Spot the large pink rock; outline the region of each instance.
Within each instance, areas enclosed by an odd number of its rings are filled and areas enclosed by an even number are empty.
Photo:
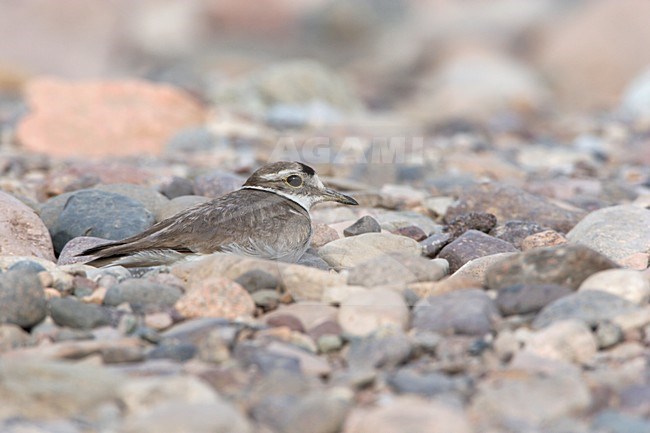
[[[33,210],[11,195],[0,191],[0,256],[34,256],[54,262],[55,260],[52,242],[48,229]]]
[[[643,0],[629,0],[625,1],[609,1],[579,2],[577,7],[569,13],[564,13],[561,19],[550,20],[547,28],[542,32],[532,59],[541,70],[555,89],[561,102],[572,108],[610,108],[618,104],[621,94],[630,81],[650,64],[650,50],[646,50],[650,42],[650,27],[647,20],[650,15],[650,2]]]
[[[206,114],[205,108],[192,97],[173,87],[134,80],[73,82],[48,78],[38,78],[29,82],[26,88],[26,96],[32,112],[25,117],[18,127],[17,135],[20,142],[26,149],[56,156],[91,156],[159,154],[170,137],[181,129],[202,124]]]

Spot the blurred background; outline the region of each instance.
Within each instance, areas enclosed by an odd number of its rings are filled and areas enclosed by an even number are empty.
[[[650,105],[650,2],[643,0],[608,1],[602,0],[267,0],[258,3],[237,0],[1,0],[0,7],[0,120],[4,137],[29,149],[58,155],[160,153],[170,142],[142,146],[109,146],[88,151],[88,142],[66,150],[67,138],[51,144],[44,137],[58,134],[33,131],[44,126],[20,125],[20,120],[40,103],[62,113],[65,109],[56,106],[73,93],[50,90],[31,84],[48,76],[74,81],[137,79],[173,85],[212,110],[207,118],[221,122],[211,133],[238,135],[251,139],[263,137],[277,144],[277,135],[258,129],[266,126],[274,131],[312,126],[308,136],[356,135],[406,136],[430,137],[475,134],[471,148],[502,143],[504,139],[494,140],[494,134],[509,134],[522,144],[568,143],[579,152],[650,163],[648,139]],[[197,136],[173,145],[178,149]],[[623,142],[626,151],[614,155]]]

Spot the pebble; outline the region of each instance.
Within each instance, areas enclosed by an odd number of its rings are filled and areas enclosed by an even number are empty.
[[[70,297],[65,298],[54,298],[49,301],[49,305],[50,315],[57,325],[81,329],[90,329],[111,324],[111,314],[106,308],[98,305],[82,303]]]
[[[116,396],[116,391],[124,381],[124,377],[112,370],[91,364],[54,362],[43,359],[33,360],[25,359],[7,360],[0,363],[0,393],[3,397],[3,403],[0,409],[0,419],[16,418],[48,420],[56,420],[71,418],[90,420],[99,411],[102,406],[114,400]],[[42,386],[45,382],[49,386]]]
[[[436,257],[439,253],[448,243],[452,241],[452,236],[448,233],[435,233],[430,236],[420,241],[420,245],[422,246],[423,250],[423,254],[428,257],[432,258]]]
[[[534,328],[539,329],[545,327],[558,320],[571,319],[578,319],[583,321],[591,326],[595,326],[602,321],[610,320],[620,315],[629,314],[635,311],[637,307],[632,303],[618,296],[608,293],[595,290],[584,290],[558,299],[544,307],[537,315],[532,324]]]
[[[585,322],[575,319],[568,319],[555,321],[548,326],[532,334],[525,342],[525,349],[541,357],[585,365],[590,363],[598,350],[598,343],[596,338],[592,333],[590,328]]]
[[[456,280],[461,281],[467,281],[471,280],[476,282],[472,287],[483,287],[487,271],[493,265],[515,254],[514,252],[504,252],[476,258],[469,261],[464,264],[446,280],[449,284],[453,284]],[[438,260],[445,260],[443,259],[435,259]]]
[[[231,280],[223,277],[212,277],[196,285],[191,286],[187,292],[176,302],[175,307],[178,312],[184,317],[190,319],[204,317],[220,317],[231,319],[248,317],[252,316],[256,306],[248,293],[243,287]]]
[[[395,291],[378,287],[352,295],[341,303],[338,314],[338,322],[345,333],[354,336],[366,336],[385,326],[394,326],[406,330],[409,323],[409,310],[401,294]]]
[[[472,289],[466,289],[429,297],[422,299],[416,303],[413,310],[412,327],[418,330],[430,331],[445,334],[457,334],[481,336],[493,331],[500,316],[498,310],[492,299],[482,290]]]
[[[122,195],[130,198],[138,202],[144,206],[144,208],[154,215],[158,215],[166,206],[170,200],[159,192],[152,188],[146,186],[124,183],[115,183],[113,184],[102,184],[94,186],[93,189]]]
[[[650,281],[637,271],[626,269],[610,269],[593,274],[583,281],[578,290],[582,291],[587,290],[597,290],[615,295],[634,303],[638,305],[646,305],[650,299]]]
[[[517,249],[511,244],[476,230],[468,230],[459,237],[444,247],[437,256],[449,262],[450,270],[452,274],[469,261],[482,257],[497,254],[511,252],[517,252]]]
[[[413,345],[401,329],[393,326],[379,328],[376,332],[361,338],[359,337],[350,339],[348,349],[345,354],[345,358],[351,371],[378,368],[391,369],[403,363],[411,354],[413,350]]]
[[[18,348],[30,345],[33,341],[29,333],[24,330],[20,327],[16,325],[8,323],[0,324],[0,354]]]
[[[402,236],[408,237],[418,242],[426,239],[428,235],[423,230],[416,226],[408,226],[402,227],[396,229],[391,232],[393,233]]]
[[[587,277],[599,271],[618,267],[615,263],[606,257],[584,246],[571,244],[545,248],[530,250],[505,259],[492,266],[486,273],[486,283],[488,288],[496,290],[506,287],[523,284],[553,284],[565,286],[576,290]]]
[[[128,279],[110,287],[107,291],[103,301],[104,305],[113,306],[117,306],[123,303],[129,303],[133,311],[151,313],[172,307],[183,294],[182,290],[177,287],[158,283],[141,279]]]
[[[128,197],[118,194],[95,190],[87,190],[74,193],[68,199],[55,224],[50,229],[56,252],[61,252],[66,243],[77,236],[91,236],[113,240],[119,240],[136,234],[150,227],[154,222],[154,215],[146,210],[142,204]]]
[[[192,196],[193,192],[193,182],[185,177],[173,176],[161,182],[158,186],[158,190],[163,196],[167,197],[170,201],[177,198],[185,196]]]
[[[459,198],[458,203],[448,209],[445,220],[450,221],[458,215],[469,212],[483,212],[488,210],[497,217],[498,221],[518,220],[523,221],[532,221],[544,227],[548,227],[564,233],[568,232],[584,216],[584,212],[579,210],[569,210],[565,207],[561,207],[545,198],[531,194],[513,186],[495,183],[486,183],[465,188]]]
[[[387,383],[397,392],[401,394],[416,394],[425,397],[433,397],[437,395],[454,393],[468,387],[469,381],[461,377],[455,378],[440,372],[421,372],[409,367],[404,367],[393,373],[389,374],[387,378]]]
[[[486,233],[490,232],[497,225],[497,218],[492,214],[485,212],[469,212],[467,213],[461,214],[452,219],[446,226],[446,230],[454,239],[462,235],[469,230],[475,230]]]
[[[268,272],[258,269],[253,269],[244,273],[234,280],[236,282],[245,288],[251,294],[261,290],[271,290],[275,291],[279,288],[280,284],[276,276]]]
[[[33,210],[11,195],[0,190],[0,255],[33,256],[55,262],[54,252],[51,238],[47,229],[42,220],[35,214]]]
[[[215,198],[239,189],[244,183],[246,179],[241,176],[226,172],[219,171],[215,171],[198,176],[194,179],[194,188],[193,193],[198,196],[202,196],[210,198]]]
[[[368,408],[357,408],[353,409],[346,421],[343,433],[391,433],[399,431],[413,433],[471,433],[473,430],[469,421],[463,410],[453,405],[441,401],[424,399],[411,396],[399,396],[377,406]]]
[[[7,323],[16,325],[27,329],[32,327],[40,322],[45,318],[47,311],[47,304],[44,291],[40,280],[38,274],[31,272],[24,272],[19,269],[0,273],[0,323]]]
[[[314,301],[301,301],[287,305],[283,305],[279,309],[264,316],[264,321],[270,320],[277,315],[289,315],[295,317],[301,322],[303,329],[310,332],[320,325],[330,322],[336,323],[338,312],[337,308]]]
[[[647,252],[650,241],[650,234],[647,229],[650,224],[650,210],[632,205],[620,205],[600,209],[590,213],[575,226],[567,235],[568,240],[588,247],[600,253],[614,261],[618,262],[633,254],[640,252]]]
[[[397,285],[415,282],[432,281],[436,281],[442,278],[447,274],[448,270],[447,266],[441,261],[431,260],[419,256],[402,254],[388,254],[382,256],[376,257],[358,265],[350,269],[348,276],[347,283],[351,285],[370,287],[385,285],[387,281],[392,285]]]
[[[568,242],[566,237],[554,230],[545,230],[538,233],[531,234],[522,240],[520,247],[522,251],[526,251],[538,248],[550,247],[565,244]]]
[[[513,244],[517,248],[522,249],[522,244],[525,239],[532,235],[543,232],[546,230],[537,223],[528,221],[512,221],[507,221],[502,225],[496,227],[489,233],[493,236],[497,238]]]
[[[398,253],[417,256],[421,254],[421,248],[419,244],[412,239],[387,233],[366,233],[360,235],[336,240],[320,248],[319,253],[320,257],[324,260],[331,266],[336,269],[353,267],[373,258],[380,257],[390,253]]]
[[[312,227],[313,231],[312,236],[310,243],[310,248],[319,248],[328,243],[337,239],[340,237],[337,231],[331,227],[329,225],[317,222],[313,222]]]
[[[586,412],[593,401],[588,387],[578,374],[542,375],[532,373],[524,374],[516,371],[506,372],[498,373],[479,384],[475,397],[472,401],[469,411],[485,429],[489,426],[510,425],[532,428],[538,427],[542,428],[549,423],[570,416]]]
[[[357,220],[351,225],[343,230],[343,233],[345,237],[355,236],[366,233],[377,233],[381,232],[381,227],[379,223],[376,219],[369,215],[365,215]]]
[[[134,80],[73,82],[52,78],[34,78],[28,82],[25,92],[31,111],[20,123],[17,132],[18,140],[27,150],[65,157],[120,155],[160,154],[164,144],[177,130],[202,123],[205,116],[205,110],[195,99],[172,87]]]
[[[564,286],[552,284],[519,284],[511,286],[505,287],[499,289],[495,301],[502,315],[507,316],[517,314],[525,314],[537,312],[547,305],[556,300],[569,295],[574,292],[571,288]]]
[[[322,299],[324,290],[328,287],[339,286],[345,284],[345,276],[341,274],[320,269],[304,266],[291,264],[286,266],[280,271],[282,283],[288,293],[296,300],[318,300]]]
[[[382,229],[390,232],[394,232],[402,228],[414,226],[420,228],[424,233],[428,235],[433,233],[442,231],[442,227],[426,216],[414,211],[388,211],[383,213],[377,214],[374,217],[380,225]]]

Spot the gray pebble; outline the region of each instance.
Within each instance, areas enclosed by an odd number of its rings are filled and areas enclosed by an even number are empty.
[[[54,298],[49,301],[50,311],[50,315],[56,324],[73,328],[86,329],[90,329],[111,324],[111,314],[107,309],[101,306],[93,304],[87,304],[76,300],[70,297],[64,298]]]
[[[345,228],[343,232],[346,237],[354,236],[365,233],[376,232],[381,232],[381,227],[378,221],[372,217],[367,215],[360,218],[351,225],[349,227]]]
[[[30,328],[40,322],[45,318],[47,311],[47,305],[42,284],[37,274],[33,272],[27,272],[19,269],[5,272],[0,275],[0,323],[10,323],[25,328]]]

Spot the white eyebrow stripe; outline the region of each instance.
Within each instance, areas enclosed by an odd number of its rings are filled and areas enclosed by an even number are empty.
[[[279,171],[279,172],[262,175],[261,178],[268,180],[270,180],[284,177],[285,176],[291,174],[297,174],[296,170],[290,169],[286,169]]]

